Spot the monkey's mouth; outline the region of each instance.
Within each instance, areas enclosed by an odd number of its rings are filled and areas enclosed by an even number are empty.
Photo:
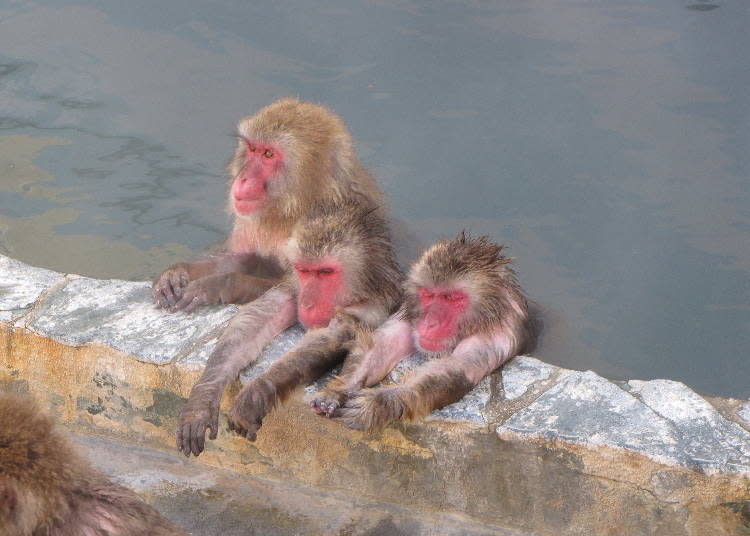
[[[443,339],[433,339],[420,335],[418,339],[419,346],[424,350],[431,352],[438,352],[444,350],[446,346]]]
[[[252,199],[245,198],[241,199],[234,198],[234,207],[236,211],[240,214],[247,214],[255,211],[259,209],[264,203],[266,199],[265,192],[256,198]]]

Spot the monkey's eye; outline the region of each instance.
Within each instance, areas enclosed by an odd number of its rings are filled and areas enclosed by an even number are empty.
[[[295,270],[299,273],[303,274],[307,274],[311,271],[309,269],[303,268],[298,268]]]
[[[459,293],[451,293],[447,294],[444,294],[441,296],[444,301],[449,302],[454,302],[459,301],[462,297],[463,296]]]
[[[419,289],[419,293],[420,297],[426,299],[430,299],[434,298],[434,293],[431,292],[425,289]]]
[[[254,145],[250,144],[247,145],[249,151],[251,152],[255,152],[256,151],[256,147]]]
[[[331,268],[322,268],[318,270],[318,275],[323,276],[325,276],[330,275],[334,273],[334,270]]]
[[[263,154],[264,157],[268,158],[272,158],[274,154],[272,150],[270,149],[266,149]]]

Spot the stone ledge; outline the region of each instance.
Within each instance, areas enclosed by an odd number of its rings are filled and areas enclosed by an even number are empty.
[[[703,534],[704,526],[750,531],[750,404],[742,401],[701,397],[683,384],[667,380],[612,382],[591,372],[568,371],[526,356],[513,359],[501,372],[491,375],[463,400],[432,414],[426,423],[393,427],[376,436],[364,436],[313,415],[306,407],[303,392],[268,417],[254,445],[222,431],[199,461],[255,475],[350,493],[408,507],[444,510],[482,522],[542,534],[570,534],[606,532],[613,534],[658,534]],[[222,330],[237,308],[213,308],[191,315],[162,313],[151,305],[147,284],[66,276],[0,257],[0,332],[5,341],[0,352],[0,382],[5,388],[31,392],[75,429],[172,450],[175,421],[184,400]],[[257,364],[242,373],[245,382],[294,345],[303,332],[294,326],[266,348]],[[423,358],[414,355],[390,375],[394,382]]]

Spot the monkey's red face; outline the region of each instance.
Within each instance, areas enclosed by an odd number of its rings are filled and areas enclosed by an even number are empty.
[[[283,165],[284,157],[279,147],[275,145],[245,140],[246,148],[245,163],[240,172],[235,178],[231,188],[231,195],[234,208],[239,215],[247,215],[261,208],[267,199],[269,182],[277,176]]]
[[[425,351],[441,351],[446,349],[449,342],[458,334],[459,320],[469,306],[469,295],[461,289],[433,287],[418,289],[421,308],[421,314],[415,326],[419,344]]]
[[[326,327],[332,319],[336,307],[346,288],[343,270],[341,264],[332,260],[316,262],[301,262],[295,263],[294,267],[299,284],[298,311],[299,321],[308,329]]]

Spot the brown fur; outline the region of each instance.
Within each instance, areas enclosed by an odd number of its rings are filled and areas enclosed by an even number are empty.
[[[295,230],[287,248],[292,262],[335,259],[342,264],[347,284],[347,293],[328,327],[309,331],[296,348],[287,353],[241,390],[229,415],[230,429],[253,441],[265,415],[297,387],[311,382],[343,359],[355,338],[371,330],[395,310],[401,296],[399,286],[402,276],[395,262],[387,225],[377,208],[359,196],[338,203],[327,201],[319,207],[309,221],[302,222]],[[347,310],[347,306],[366,307],[371,313],[362,318]],[[373,311],[379,320],[375,325],[369,324]]]
[[[211,255],[197,262],[175,264],[154,280],[153,295],[158,305],[166,309],[192,311],[198,306],[220,303],[246,303],[255,299],[280,280],[287,259],[281,249],[299,221],[309,219],[321,203],[339,203],[348,198],[363,198],[384,215],[384,199],[373,178],[358,160],[351,137],[342,120],[326,107],[289,98],[277,101],[237,123],[238,146],[228,165],[229,187],[245,166],[245,140],[251,139],[277,144],[285,156],[285,166],[274,179],[268,182],[268,197],[265,204],[250,216],[235,213],[230,195],[228,207],[234,218],[233,228],[226,242]]]
[[[501,254],[505,246],[493,243],[487,236],[472,238],[463,231],[455,237],[439,241],[429,248],[412,268],[404,288],[405,300],[405,317],[414,323],[422,314],[418,293],[419,287],[454,286],[468,290],[471,297],[471,312],[462,318],[458,335],[454,343],[471,335],[491,333],[492,329],[510,318],[517,318],[519,326],[524,332],[521,339],[529,341],[528,307],[527,300],[519,284],[514,270],[509,266],[511,259]],[[525,352],[526,341],[519,350]]]
[[[187,534],[166,520],[129,490],[113,483],[100,473],[90,468],[88,462],[78,454],[64,434],[55,427],[52,419],[40,412],[29,398],[0,393],[0,536],[174,536]]]
[[[355,192],[341,200],[324,200],[307,218],[300,221],[285,249],[292,263],[333,259],[342,265],[346,289],[337,298],[337,307],[329,326],[308,331],[298,346],[283,356],[243,388],[234,402],[228,416],[230,428],[247,439],[254,440],[264,417],[294,389],[315,379],[345,356],[354,338],[373,329],[394,312],[400,300],[402,275],[394,260],[387,224],[380,209],[366,197]],[[211,438],[216,438],[219,402],[226,386],[242,368],[254,360],[270,338],[295,320],[295,316],[277,316],[272,303],[256,306],[257,301],[244,307],[223,335],[199,381],[195,385],[181,415],[177,438],[177,447],[186,454],[200,455],[204,448],[205,428],[211,428]],[[268,292],[278,295],[277,302],[285,295],[288,303],[295,300],[299,291],[296,277],[289,273],[283,283]],[[280,323],[271,330],[265,329],[278,318]]]
[[[427,250],[412,268],[405,286],[405,302],[400,311],[378,330],[366,349],[356,349],[353,354],[364,355],[316,396],[312,404],[317,413],[332,417],[350,428],[374,432],[395,421],[414,421],[425,417],[434,410],[459,400],[485,376],[529,346],[531,334],[527,301],[509,264],[510,260],[502,255],[502,246],[492,243],[485,237],[471,239],[463,232],[453,239],[440,241]],[[389,372],[388,368],[414,351],[415,327],[423,314],[418,289],[436,287],[463,290],[469,294],[469,308],[459,320],[458,334],[447,343],[444,351],[431,353],[428,361],[408,374],[401,384],[373,389],[362,389],[376,384]],[[384,357],[394,347],[404,348]]]

